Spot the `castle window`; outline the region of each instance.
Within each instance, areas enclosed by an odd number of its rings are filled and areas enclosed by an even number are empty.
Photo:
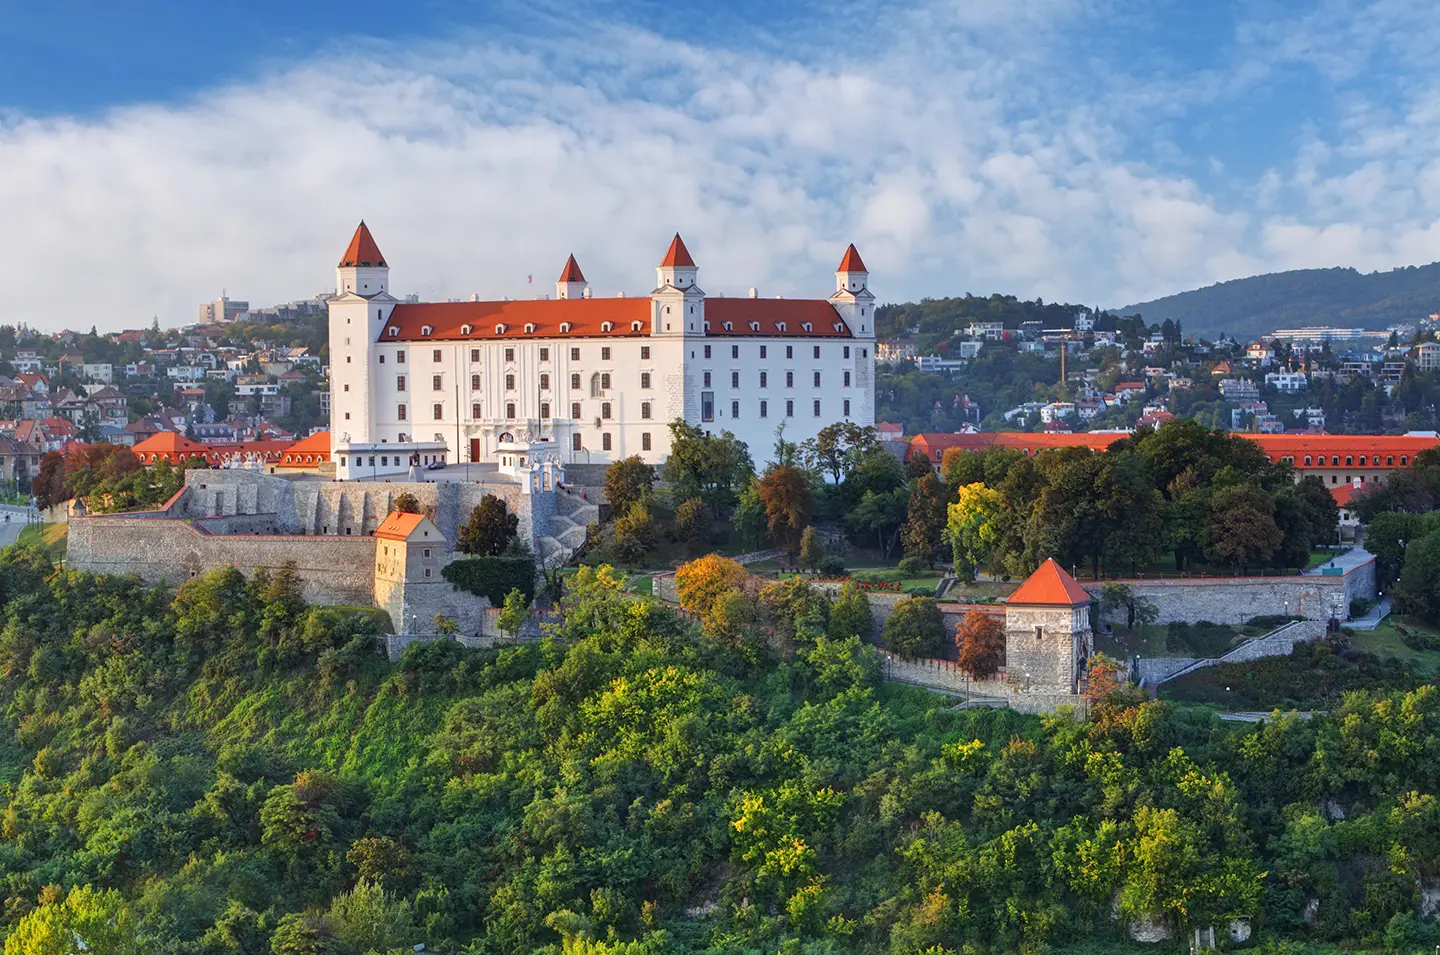
[[[1408,456],[1402,455],[1400,458],[1400,462],[1401,466],[1407,466]]]
[[[432,352],[432,362],[436,363],[440,363],[442,360],[442,351],[439,349],[434,349]]]
[[[601,360],[607,362],[611,360],[611,349],[608,345],[601,348]]]
[[[723,323],[724,330],[728,332],[733,331],[733,322],[727,321]]]
[[[791,359],[794,357],[793,352],[793,346],[787,345],[786,348],[786,358]],[[783,326],[782,329],[783,332]]]
[[[571,404],[571,419],[578,420],[581,416],[581,406],[579,402],[575,402]]]
[[[542,420],[548,420],[551,418],[550,403],[546,402],[542,402],[540,405],[540,416]]]
[[[350,388],[349,384],[348,383],[343,385],[343,391],[347,393],[349,392]]]
[[[764,418],[768,417],[768,402],[762,399],[759,404],[759,417]]]
[[[602,451],[610,451],[612,448],[612,438],[610,433],[604,433],[602,436]]]
[[[1346,455],[1345,462],[1346,466],[1353,466],[1353,455]]]
[[[641,434],[641,444],[643,452],[652,450],[651,440],[651,436],[649,432],[645,432]]]
[[[424,568],[424,576],[429,579],[432,575],[432,568]]]
[[[647,372],[642,372],[640,376],[640,388],[647,390],[651,388],[651,373]]]
[[[407,407],[404,403],[397,405],[397,420],[403,421],[407,420]]]
[[[1304,465],[1309,467],[1312,463],[1312,456],[1307,454],[1304,458]]]
[[[572,450],[577,452],[582,450],[582,436],[578,433],[572,434]]]
[[[505,390],[515,390],[515,374],[505,374]]]
[[[851,356],[850,351],[850,346],[843,346],[843,358],[848,360]]]
[[[731,371],[731,388],[740,388],[739,377],[739,371]]]
[[[715,418],[714,399],[713,392],[706,391],[701,393],[701,421],[712,422]]]
[[[1366,456],[1362,454],[1359,458],[1358,464],[1362,467],[1366,465]]]
[[[511,348],[506,348],[504,354],[504,360],[508,363],[513,363],[515,360],[515,350],[512,346]]]
[[[443,420],[443,406],[437,403],[433,405],[433,419],[437,421]]]
[[[423,548],[423,558],[431,558],[431,548]]]
[[[516,405],[512,402],[506,404],[506,418],[512,420],[516,418]]]
[[[819,399],[814,399],[813,404],[813,416],[817,418],[821,416],[821,403]]]
[[[600,378],[601,386],[602,390],[609,390],[611,387],[611,375],[608,373],[601,373]]]
[[[642,332],[642,323],[638,321],[631,322],[631,332]]]
[[[843,386],[847,388],[851,386],[851,372],[846,370],[843,374]]]
[[[482,415],[480,403],[472,403],[472,411],[471,415],[472,419],[479,419]]]
[[[439,391],[443,388],[442,375],[434,375],[432,378],[432,390]]]
[[[559,326],[559,331],[563,334],[568,333],[571,329],[571,323],[567,322],[562,322]],[[572,360],[578,357],[577,353],[578,350],[572,350]]]
[[[760,358],[764,360],[767,356],[767,352],[768,350],[766,345],[762,345],[759,347],[760,353]]]
[[[600,397],[601,391],[600,377],[599,373],[592,373],[590,384],[591,397]]]
[[[389,326],[388,331],[389,335],[392,337],[398,336],[399,332],[399,328],[396,326]]]
[[[613,322],[606,321],[601,323],[601,329],[602,333],[607,333],[611,332],[613,328]]]
[[[378,357],[378,361],[381,365],[385,363],[385,355],[381,353]]]
[[[711,372],[705,371],[703,374],[703,387],[711,387],[712,381],[712,377]]]
[[[541,373],[539,380],[541,390],[548,390],[550,387],[550,377],[548,373]]]
[[[707,319],[703,324],[704,331],[708,333],[711,329],[710,323]],[[693,315],[694,312],[694,308],[695,307],[691,306],[690,310]]]
[[[786,388],[794,388],[794,373],[791,371],[786,371]]]
[[[732,400],[731,411],[732,418],[739,418],[739,402]]]
[[[850,406],[850,399],[843,399],[843,417],[849,417],[851,413]]]
[[[403,349],[396,352],[396,360],[397,364],[402,364],[406,363],[406,353]]]
[[[821,372],[817,370],[813,372],[813,387],[820,387],[821,383]]]
[[[641,346],[640,351],[640,359],[646,361],[650,360],[650,346]]]
[[[571,389],[576,390],[580,389],[581,385],[580,376],[578,373],[572,373],[570,377],[570,385]]]
[[[550,360],[549,355],[549,347],[543,347],[539,349],[539,360],[542,362],[547,362]]]
[[[1034,627],[1035,637],[1037,641],[1043,640],[1043,627],[1038,625]]]
[[[610,402],[603,402],[601,405],[601,419],[610,419],[612,416],[612,406]]]
[[[481,382],[480,375],[476,374],[472,374],[471,379],[471,390],[480,390],[481,386]]]
[[[473,325],[469,324],[464,324],[461,328],[461,333],[466,336],[470,335],[473,331]]]
[[[816,345],[813,348],[813,358],[818,359],[820,358],[820,346]],[[811,326],[807,322],[805,325],[806,330],[809,331]]]
[[[532,323],[526,323],[524,326],[524,332],[527,334],[534,334],[536,326]]]
[[[764,371],[761,371],[759,377],[759,388],[766,388],[768,383],[768,373]]]
[[[786,417],[794,417],[794,400],[786,400]]]
[[[497,324],[495,327],[495,335],[503,335],[506,333],[507,327],[505,324]]]
[[[709,359],[712,357],[712,351],[711,346],[707,344],[703,347],[704,354],[704,358]]]
[[[641,403],[641,418],[647,420],[651,418],[651,403],[647,401]]]
[[[1393,466],[1394,462],[1394,458],[1393,455],[1386,455],[1386,466]]]

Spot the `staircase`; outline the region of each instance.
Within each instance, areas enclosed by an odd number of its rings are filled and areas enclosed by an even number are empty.
[[[584,499],[580,493],[566,489],[555,492],[556,513],[547,519],[544,533],[537,536],[538,555],[547,566],[566,560],[582,546],[586,539],[588,525],[599,520],[599,505]]]

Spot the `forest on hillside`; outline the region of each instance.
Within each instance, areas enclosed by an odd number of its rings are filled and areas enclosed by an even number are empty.
[[[1364,274],[1352,268],[1306,269],[1267,274],[1229,281],[1119,308],[1121,315],[1140,313],[1147,322],[1179,321],[1192,333],[1215,336],[1222,332],[1237,338],[1249,338],[1282,327],[1325,325],[1382,329],[1393,323],[1414,322],[1440,310],[1440,262]]]
[[[605,568],[580,570],[567,588],[562,621],[544,642],[484,652],[445,642],[415,647],[392,666],[377,651],[369,618],[305,605],[284,569],[247,581],[232,569],[216,570],[173,590],[54,569],[40,553],[14,547],[0,554],[3,738],[0,747],[0,925],[7,955],[100,952],[110,955],[390,955],[419,949],[451,955],[583,954],[1124,952],[1123,920],[1152,917],[1177,931],[1248,915],[1265,951],[1302,952],[1323,941],[1408,951],[1440,942],[1440,929],[1419,917],[1421,893],[1440,870],[1440,700],[1434,688],[1348,695],[1334,713],[1230,726],[1206,711],[1098,691],[1089,721],[953,709],[945,698],[880,683],[878,658],[849,631],[859,622],[800,585],[754,625],[714,632],[624,591],[624,579]]]

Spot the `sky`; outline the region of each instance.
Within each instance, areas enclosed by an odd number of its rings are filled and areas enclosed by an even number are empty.
[[[683,233],[707,294],[825,296],[846,243],[858,245],[880,301],[990,292],[1114,307],[1246,275],[1295,268],[1345,266],[1371,271],[1440,260],[1440,18],[1425,0],[919,0],[898,3],[659,0],[417,0],[405,3],[253,0],[244,4],[0,0],[0,279],[7,323],[103,330],[194,322],[199,303],[226,293],[262,306],[333,289],[335,263],[362,217],[389,261],[393,290],[432,299],[545,295],[573,251],[597,295],[646,293],[672,233]]]

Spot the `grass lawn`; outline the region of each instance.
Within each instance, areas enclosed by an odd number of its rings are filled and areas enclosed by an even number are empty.
[[[17,537],[17,544],[27,544],[39,547],[47,552],[52,559],[58,560],[63,557],[66,551],[68,525],[63,523],[37,523],[24,526]]]
[[[654,581],[652,576],[646,575],[631,578],[627,588],[630,592],[647,595],[653,595],[653,587]]]
[[[1181,624],[1177,625],[1156,625],[1140,627],[1133,631],[1115,626],[1110,633],[1097,635],[1096,648],[1109,656],[1119,659],[1128,659],[1136,654],[1148,657],[1214,657],[1222,655],[1245,639],[1263,634],[1269,628],[1228,625],[1220,625],[1209,627]]]
[[[1413,665],[1433,677],[1436,673],[1440,673],[1440,651],[1428,650],[1416,650],[1406,645],[1402,637],[1395,629],[1396,623],[1414,632],[1440,640],[1440,631],[1413,617],[1398,617],[1391,615],[1373,631],[1356,630],[1349,638],[1352,645],[1361,651],[1372,653],[1381,658],[1394,658]]]

